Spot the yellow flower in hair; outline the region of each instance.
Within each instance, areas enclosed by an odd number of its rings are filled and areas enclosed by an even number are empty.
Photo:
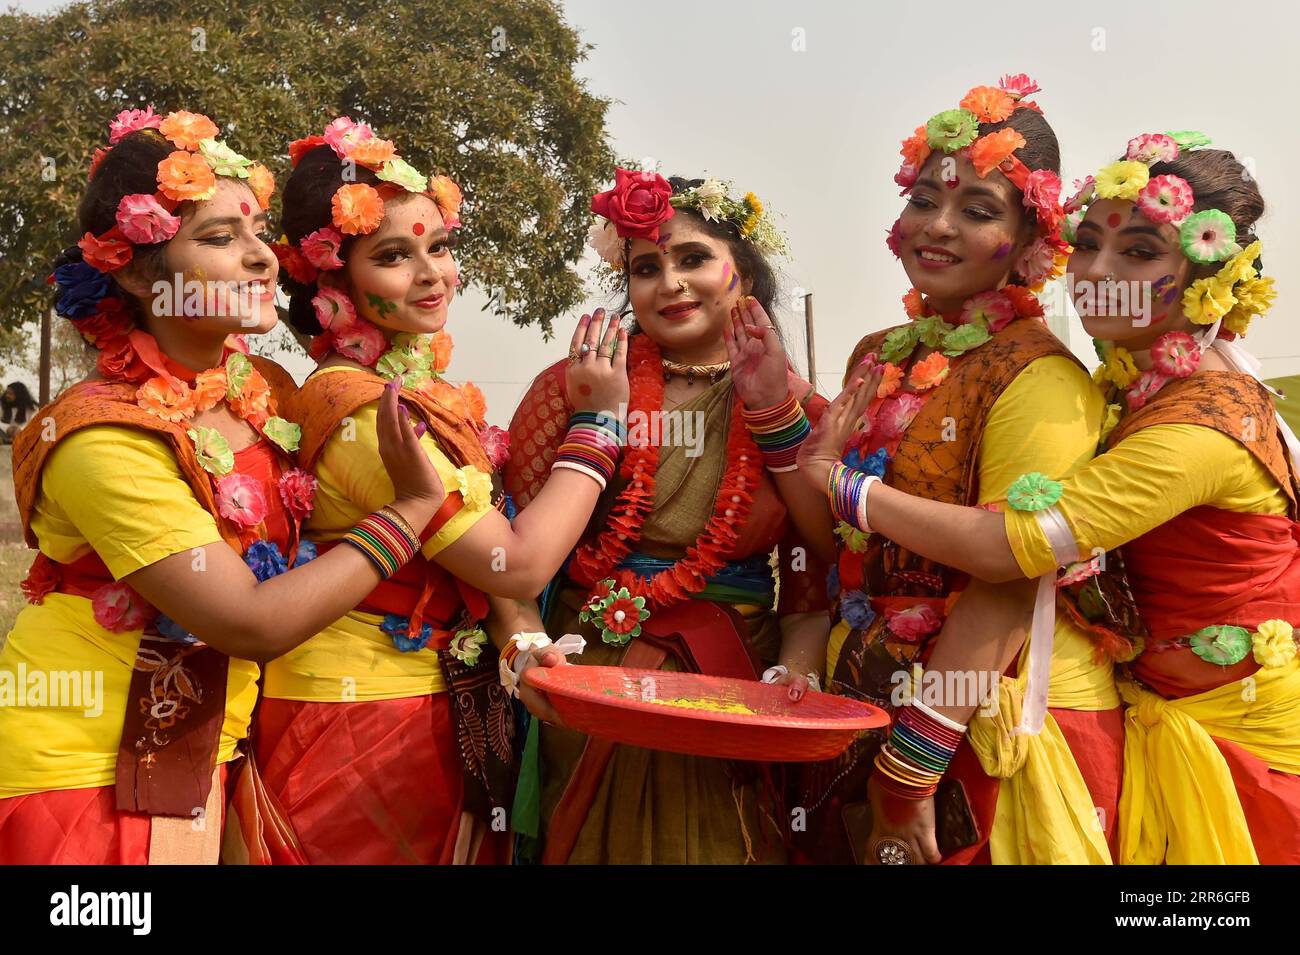
[[[1241,282],[1233,291],[1239,305],[1249,313],[1253,315],[1263,315],[1271,308],[1276,298],[1273,279],[1269,277],[1258,277]]]
[[[1262,622],[1252,637],[1254,659],[1264,667],[1283,667],[1296,658],[1296,645],[1292,626],[1284,620],[1273,619]]]
[[[1218,272],[1216,277],[1230,285],[1256,278],[1258,273],[1252,265],[1259,256],[1262,243],[1257,239],[1244,249],[1231,257]]]
[[[1103,199],[1114,198],[1130,201],[1136,201],[1141,190],[1147,185],[1150,176],[1148,167],[1144,163],[1128,160],[1122,160],[1111,164],[1097,173],[1094,186],[1096,196]]]
[[[1195,324],[1210,325],[1227,315],[1237,301],[1232,291],[1231,285],[1222,281],[1217,277],[1198,279],[1185,290],[1182,303],[1185,316]]]
[[[1239,336],[1245,336],[1254,316],[1242,307],[1239,302],[1223,319],[1223,327],[1229,331]]]
[[[491,499],[493,487],[490,476],[471,465],[456,470],[457,485],[455,489],[461,493],[466,506],[472,511],[478,511],[485,510],[491,507]]]

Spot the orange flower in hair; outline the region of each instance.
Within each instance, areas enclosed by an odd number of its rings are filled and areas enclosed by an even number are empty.
[[[159,131],[168,139],[182,149],[193,151],[198,149],[202,140],[215,138],[219,132],[217,125],[205,115],[184,111],[177,111],[169,114],[160,124]]]
[[[931,149],[927,140],[926,129],[924,125],[917,128],[912,136],[904,140],[900,152],[905,162],[919,170],[929,156]]]
[[[981,123],[993,123],[1000,122],[1010,117],[1017,103],[1010,94],[999,88],[990,86],[979,86],[971,89],[961,101],[959,106],[971,111]]]
[[[263,164],[255,163],[248,168],[248,184],[253,192],[260,209],[264,211],[269,209],[271,198],[275,190],[275,182],[273,174]]]
[[[1005,128],[980,138],[970,148],[970,158],[980,178],[984,178],[1017,150],[1026,145],[1026,140],[1017,130]]]
[[[179,150],[173,152],[158,164],[157,179],[161,193],[174,201],[194,200],[198,201],[210,199],[216,192],[216,176],[207,161],[199,154]]]
[[[326,141],[323,136],[313,135],[296,140],[289,145],[288,150],[292,167],[296,168],[304,155],[318,146],[325,145]]]
[[[342,186],[334,194],[331,204],[333,224],[343,233],[349,235],[369,234],[377,229],[385,214],[383,199],[372,186],[362,183],[355,183]]]
[[[356,143],[348,154],[348,158],[363,166],[372,167],[381,166],[396,156],[395,146],[392,141],[378,138],[371,138]]]
[[[443,217],[445,226],[448,230],[459,227],[460,223],[459,212],[462,202],[462,194],[458,185],[449,177],[442,175],[437,175],[430,177],[428,190]]]
[[[112,238],[99,239],[88,231],[78,243],[86,263],[101,272],[108,273],[116,270],[127,264],[133,256],[133,248],[131,244],[123,240]]]

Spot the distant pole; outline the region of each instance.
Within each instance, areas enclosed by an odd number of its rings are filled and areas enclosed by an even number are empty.
[[[815,364],[814,323],[812,301],[812,293],[807,293],[804,298],[805,323],[806,327],[806,343],[809,381],[816,389],[817,383]]]
[[[50,308],[42,315],[40,331],[39,380],[39,401],[42,406],[46,405],[50,400],[51,358],[51,339],[54,310]]]

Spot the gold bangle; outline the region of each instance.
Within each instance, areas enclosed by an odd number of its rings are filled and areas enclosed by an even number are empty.
[[[392,520],[405,533],[417,552],[421,549],[420,535],[406,519],[394,508],[390,505],[384,505],[379,512],[384,514]]]

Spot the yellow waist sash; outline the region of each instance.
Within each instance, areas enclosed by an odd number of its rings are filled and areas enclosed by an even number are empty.
[[[1185,698],[1170,701],[1127,680],[1120,685],[1126,703],[1124,780],[1120,806],[1121,860],[1124,864],[1254,864],[1258,861],[1231,773],[1212,737],[1234,742],[1279,771],[1300,775],[1300,660],[1293,658],[1286,665],[1261,669],[1252,677]]]

